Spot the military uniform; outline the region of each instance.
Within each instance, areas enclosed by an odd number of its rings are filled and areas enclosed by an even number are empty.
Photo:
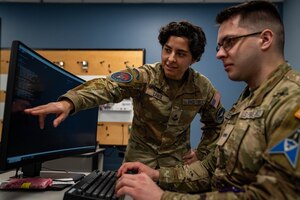
[[[101,78],[92,80],[68,92],[59,99],[66,98],[71,100],[75,107],[73,114],[80,110],[93,107],[110,102],[118,102],[131,97],[133,100],[133,108],[134,114],[132,124],[132,129],[125,156],[125,161],[139,161],[144,163],[151,167],[156,168],[163,166],[173,166],[178,164],[182,164],[182,157],[190,148],[190,125],[196,114],[200,113],[202,122],[204,123],[201,143],[198,147],[197,155],[199,159],[203,159],[211,150],[215,148],[215,143],[219,135],[220,125],[223,121],[224,109],[221,104],[219,94],[208,79],[191,68],[188,69],[181,81],[167,80],[164,74],[162,66],[159,62],[151,65],[144,65],[138,68],[128,68],[122,71],[114,73],[107,78]]]
[[[210,155],[207,159],[202,162],[198,161],[188,166],[173,168],[169,169],[165,168],[160,169],[159,184],[170,184],[166,187],[171,190],[194,192],[201,193],[196,195],[191,195],[169,192],[165,192],[162,199],[281,199],[300,199],[300,164],[299,160],[300,136],[300,74],[292,70],[288,64],[284,63],[274,72],[270,76],[261,86],[254,91],[250,92],[248,88],[244,90],[237,102],[225,115],[225,119],[215,153]],[[202,192],[211,188],[212,192]]]

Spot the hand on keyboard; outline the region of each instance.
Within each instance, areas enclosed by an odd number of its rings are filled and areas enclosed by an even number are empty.
[[[135,174],[144,173],[148,175],[152,180],[157,181],[159,177],[159,173],[158,171],[147,166],[142,163],[138,162],[126,162],[124,163],[123,163],[121,167],[120,167],[118,171],[117,176],[120,177],[124,174],[125,174],[130,171],[130,172],[134,172]]]
[[[151,178],[144,173],[140,173],[138,174],[133,175],[127,174],[123,174],[118,180],[115,188],[117,197],[120,197],[124,195],[132,197],[135,200],[160,200],[163,193],[163,190],[157,186],[157,184],[151,180]]]
[[[128,170],[124,173],[129,174],[138,174],[138,171],[136,170]]]

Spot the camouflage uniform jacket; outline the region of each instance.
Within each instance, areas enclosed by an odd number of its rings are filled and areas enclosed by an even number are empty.
[[[96,79],[89,81],[82,85],[74,89],[69,91],[60,98],[69,98],[73,103],[75,107],[74,113],[80,110],[93,107],[110,102],[119,102],[126,98],[132,98],[134,111],[131,134],[126,151],[125,157],[125,161],[140,161],[154,168],[162,166],[174,166],[182,163],[182,155],[190,149],[190,125],[194,117],[197,113],[201,113],[201,120],[204,124],[202,141],[198,148],[198,158],[201,159],[207,155],[211,149],[215,149],[215,143],[219,136],[220,125],[223,120],[224,109],[219,101],[219,94],[207,78],[190,68],[187,71],[181,84],[180,83],[176,89],[176,85],[169,85],[164,75],[162,67],[160,63],[156,63],[151,65],[147,65],[137,68],[128,68],[122,71],[114,73],[110,77]]]
[[[182,188],[189,192],[202,193],[195,195],[181,194],[173,192],[164,192],[162,199],[257,199],[300,199],[300,164],[299,160],[300,136],[300,74],[292,70],[288,64],[284,63],[258,88],[251,93],[247,87],[243,92],[237,102],[226,114],[220,137],[217,143],[217,147],[214,154],[202,162],[198,161],[189,166],[179,167],[172,169],[164,168],[160,169],[160,183],[169,184],[174,183],[179,188],[171,188],[178,191]],[[208,189],[210,184],[212,192],[202,192]]]

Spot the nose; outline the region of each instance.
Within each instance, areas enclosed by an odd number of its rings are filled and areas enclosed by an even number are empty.
[[[176,62],[175,53],[176,52],[171,52],[173,53],[169,54],[168,60],[170,61],[168,62]]]
[[[226,56],[227,56],[227,53],[223,47],[222,45],[217,52],[216,55],[217,60],[218,59],[221,59]]]

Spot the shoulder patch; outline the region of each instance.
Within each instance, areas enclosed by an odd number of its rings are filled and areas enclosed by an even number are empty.
[[[220,107],[217,112],[216,115],[216,122],[218,123],[222,123],[224,119],[225,109],[224,107]]]
[[[131,82],[133,78],[131,74],[127,72],[122,71],[120,72],[116,72],[112,74],[111,74],[110,78],[112,78],[110,79],[117,82],[126,83]]]
[[[281,154],[285,155],[285,156],[293,168],[296,168],[299,157],[300,141],[300,127],[299,127],[288,136],[282,140],[277,144],[269,150],[269,154]]]

